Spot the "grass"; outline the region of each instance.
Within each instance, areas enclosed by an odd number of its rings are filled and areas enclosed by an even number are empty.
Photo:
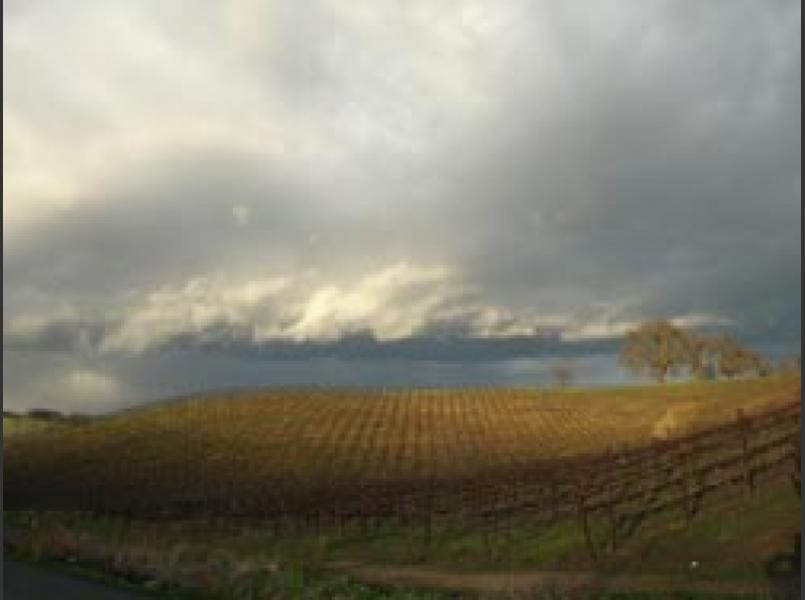
[[[608,524],[604,518],[592,522],[593,534],[598,541],[599,557],[591,561],[578,523],[574,520],[561,521],[549,527],[536,526],[524,518],[512,517],[511,529],[488,533],[454,522],[436,523],[429,543],[425,544],[421,527],[393,525],[364,532],[357,526],[348,527],[341,535],[334,531],[299,534],[292,532],[278,535],[258,522],[233,519],[192,519],[156,522],[85,513],[46,511],[5,511],[6,527],[30,540],[40,540],[27,546],[32,556],[55,547],[67,555],[78,542],[96,540],[100,546],[130,545],[138,543],[161,552],[201,548],[224,548],[235,557],[261,556],[270,562],[319,563],[336,560],[355,560],[380,564],[423,564],[467,571],[534,568],[547,569],[591,569],[678,574],[688,573],[691,560],[699,561],[698,574],[762,576],[766,560],[793,551],[793,537],[799,530],[799,498],[787,483],[761,489],[751,500],[731,493],[687,524],[680,513],[661,513],[651,516],[633,536],[620,538],[617,552],[610,553],[605,550]]]
[[[697,517],[687,526],[673,515],[658,515],[636,536],[624,540],[616,553],[603,552],[596,562],[590,560],[577,523],[565,522],[543,530],[515,520],[512,536],[501,534],[485,542],[483,533],[444,527],[425,548],[418,529],[397,529],[366,536],[355,530],[338,539],[321,536],[275,536],[257,525],[218,520],[157,523],[78,513],[8,511],[4,516],[10,535],[6,545],[27,561],[69,561],[112,578],[159,590],[174,598],[194,598],[192,591],[201,589],[214,594],[202,597],[249,598],[244,589],[270,590],[269,598],[430,598],[475,597],[471,595],[423,590],[397,589],[367,584],[327,567],[335,561],[355,561],[377,565],[417,564],[454,573],[543,570],[552,571],[594,570],[612,575],[643,574],[666,575],[676,582],[755,581],[770,577],[769,564],[784,556],[790,568],[794,557],[793,538],[800,533],[799,500],[789,486],[770,487],[751,500],[727,501]],[[716,594],[611,594],[600,598],[725,598]],[[698,569],[691,570],[691,560],[698,560]]]
[[[312,494],[323,486],[339,484],[355,488],[376,481],[422,481],[426,478],[469,477],[556,457],[600,452],[615,444],[641,444],[655,436],[701,429],[733,419],[738,407],[750,413],[799,398],[800,377],[777,377],[760,380],[677,384],[605,390],[260,391],[195,398],[138,409],[69,427],[57,423],[43,427],[22,416],[3,420],[13,434],[4,441],[4,478],[7,492],[31,484],[49,495],[61,489],[94,490],[103,496],[143,495],[160,504],[195,495],[258,500],[281,483]],[[324,528],[319,534],[282,531],[278,536],[260,522],[212,517],[153,522],[79,512],[6,511],[7,547],[28,560],[75,560],[87,569],[154,584],[164,591],[203,589],[230,597],[244,586],[269,590],[271,597],[346,598],[442,598],[450,595],[369,586],[325,568],[332,561],[356,561],[378,564],[416,564],[464,572],[516,569],[592,569],[616,573],[649,572],[696,579],[762,578],[776,557],[783,566],[792,553],[793,536],[799,532],[799,498],[786,486],[766,490],[749,502],[725,503],[686,526],[676,515],[653,515],[613,553],[604,552],[592,562],[577,521],[559,522],[548,528],[536,526],[525,517],[513,514],[510,530],[490,534],[445,517],[435,522],[430,543],[424,545],[421,525],[389,524],[366,533],[354,522],[342,532]],[[594,519],[592,530],[599,541],[606,538],[607,522]],[[619,596],[615,597],[703,598],[707,596]],[[692,574],[689,561],[697,560],[700,566]]]
[[[166,577],[144,579],[134,571],[110,573],[109,566],[98,562],[82,562],[78,560],[68,563],[56,560],[34,560],[24,554],[12,553],[13,558],[71,576],[104,584],[113,588],[134,592],[163,600],[230,600],[237,598],[258,600],[263,598],[282,599],[304,598],[310,600],[449,600],[465,597],[454,592],[435,590],[399,589],[365,583],[345,574],[296,566],[290,566],[275,573],[257,572],[249,579],[234,583],[216,582],[213,566],[204,586],[185,581],[180,584]]]
[[[23,435],[41,433],[54,432],[65,427],[72,426],[69,423],[42,419],[26,416],[9,416],[3,415],[3,437],[15,437]]]

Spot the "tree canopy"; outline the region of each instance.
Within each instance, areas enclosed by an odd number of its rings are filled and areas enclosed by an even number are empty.
[[[661,382],[665,381],[669,374],[689,365],[691,361],[693,340],[687,332],[664,320],[658,320],[645,323],[627,334],[626,344],[621,354],[621,363],[631,371],[639,374],[646,373]]]
[[[713,337],[704,336],[694,331],[678,327],[666,320],[655,320],[643,324],[627,334],[626,343],[621,354],[621,363],[635,374],[647,374],[663,383],[669,375],[684,370],[691,376],[702,379],[711,379],[721,376],[729,378],[753,375],[766,376],[773,370],[771,363],[758,352],[742,344],[726,333]]]

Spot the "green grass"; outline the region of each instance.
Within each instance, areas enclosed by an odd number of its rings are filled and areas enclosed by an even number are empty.
[[[221,587],[214,591],[201,588],[184,587],[164,581],[127,577],[123,574],[112,575],[97,564],[71,563],[49,560],[32,561],[30,557],[12,553],[12,557],[65,575],[96,582],[121,590],[134,592],[163,600],[230,600],[237,598],[258,600],[263,598],[325,600],[335,599],[352,600],[452,600],[467,596],[454,592],[435,590],[401,589],[368,584],[346,575],[322,569],[317,570],[303,567],[290,567],[277,574],[256,576],[246,584],[231,588]]]
[[[145,546],[156,555],[166,556],[180,548],[192,557],[191,548],[225,549],[233,561],[258,557],[274,563],[321,565],[331,561],[352,560],[377,564],[423,564],[458,571],[482,571],[516,569],[575,570],[597,569],[608,572],[661,573],[702,578],[764,578],[766,566],[774,557],[793,553],[793,540],[800,527],[798,497],[788,485],[777,485],[749,500],[726,499],[686,524],[679,514],[661,513],[652,517],[633,536],[620,539],[616,553],[606,552],[607,522],[601,518],[591,524],[600,554],[596,560],[590,559],[579,523],[570,519],[547,528],[530,526],[526,519],[513,519],[512,530],[490,535],[453,524],[435,527],[429,544],[425,544],[421,527],[389,527],[364,533],[355,525],[341,535],[289,534],[276,536],[256,523],[242,524],[227,520],[159,522],[131,521],[121,518],[72,513],[6,512],[6,526],[25,540],[26,553],[33,558],[55,551],[68,554],[83,544],[100,548]],[[689,566],[694,559],[700,564],[694,573]]]
[[[704,517],[695,519],[686,528],[678,524],[673,529],[659,530],[651,536],[641,535],[634,545],[632,560],[638,559],[638,565],[620,559],[620,567],[638,567],[660,572],[684,572],[691,559],[699,562],[698,574],[702,576],[733,577],[765,577],[768,563],[776,557],[791,555],[795,550],[795,541],[800,535],[800,500],[789,485],[781,485],[764,491],[749,499],[736,499],[730,504]]]
[[[641,443],[651,438],[659,421],[671,422],[678,432],[699,429],[734,418],[736,407],[752,412],[799,397],[800,378],[772,378],[752,381],[694,383],[607,390],[419,390],[412,392],[256,392],[203,398],[131,411],[71,428],[60,423],[34,424],[24,417],[3,418],[11,433],[4,445],[6,483],[37,481],[49,494],[63,485],[80,488],[97,482],[100,494],[137,494],[144,486],[158,503],[180,493],[263,494],[265,482],[284,478],[309,491],[328,481],[322,472],[356,485],[379,478],[446,477],[488,472],[512,463],[601,450],[616,442]],[[511,532],[484,533],[459,520],[436,520],[428,545],[420,525],[389,524],[366,533],[354,522],[342,533],[330,528],[319,535],[284,531],[277,537],[261,523],[212,518],[152,522],[83,513],[6,511],[7,546],[30,561],[77,559],[86,569],[168,581],[184,566],[199,571],[185,577],[181,590],[201,587],[227,593],[234,584],[219,564],[280,564],[277,572],[255,574],[252,583],[281,597],[340,598],[441,598],[450,596],[369,586],[325,569],[331,561],[355,560],[375,564],[417,564],[454,571],[502,571],[510,569],[592,569],[615,573],[658,573],[695,580],[764,578],[770,562],[793,553],[793,536],[799,532],[799,500],[788,485],[765,490],[750,501],[725,502],[712,507],[688,524],[673,511],[650,517],[633,536],[620,540],[618,550],[591,560],[578,522],[573,519],[539,528],[523,516],[512,516]],[[606,519],[591,522],[595,539],[602,550],[609,531]],[[708,596],[676,595],[610,596],[621,598],[704,598]],[[690,560],[698,560],[700,567],[691,572]]]
[[[493,536],[448,524],[435,528],[430,543],[425,546],[420,527],[390,527],[363,535],[359,527],[348,528],[343,536],[275,535],[255,522],[243,523],[223,519],[153,522],[84,513],[9,511],[5,512],[6,547],[25,560],[43,562],[73,561],[71,568],[112,583],[141,587],[145,582],[168,598],[247,598],[243,589],[271,590],[269,597],[432,599],[474,596],[424,590],[395,589],[361,583],[326,566],[335,561],[354,561],[378,565],[416,564],[453,573],[522,570],[595,571],[611,574],[645,573],[666,575],[678,582],[765,580],[769,563],[780,557],[793,557],[793,539],[800,532],[799,499],[790,486],[778,484],[749,499],[731,493],[687,524],[674,512],[652,516],[634,536],[620,540],[616,553],[602,552],[595,561],[590,558],[578,523],[571,520],[546,528],[529,526],[527,519],[513,519],[511,536],[505,532]],[[709,594],[657,593],[653,594],[608,594],[599,598],[682,599],[710,599],[735,597]],[[230,578],[243,565],[279,565],[275,571],[258,571],[244,580]],[[607,523],[601,519],[591,524],[599,543],[606,538]],[[699,567],[692,571],[689,561],[698,560]],[[205,589],[201,596],[192,590]]]

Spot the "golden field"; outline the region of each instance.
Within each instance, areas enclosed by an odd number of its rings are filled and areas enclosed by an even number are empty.
[[[751,413],[798,399],[801,390],[799,376],[736,381],[683,383],[628,388],[576,390],[499,389],[390,390],[270,390],[208,395],[162,403],[101,418],[86,424],[55,427],[9,438],[4,446],[6,482],[33,480],[74,488],[86,486],[130,494],[201,496],[221,493],[229,497],[266,495],[279,484],[309,490],[387,482],[464,479],[566,456],[597,453],[616,447],[641,445],[656,437],[671,436],[733,420],[738,409]]]

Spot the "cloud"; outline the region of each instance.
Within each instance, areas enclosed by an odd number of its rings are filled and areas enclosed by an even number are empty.
[[[100,344],[102,350],[123,350],[138,352],[167,344],[180,336],[196,335],[201,343],[207,334],[223,327],[235,334],[241,327],[253,327],[260,311],[271,311],[269,301],[288,283],[281,278],[248,283],[232,288],[223,287],[220,282],[203,279],[194,279],[179,289],[161,289],[147,294],[140,304],[124,310],[119,323],[109,331]]]
[[[120,408],[138,399],[129,385],[119,379],[113,370],[83,365],[74,361],[59,359],[51,356],[49,360],[44,360],[40,357],[35,357],[33,362],[38,368],[36,373],[27,372],[25,378],[16,377],[9,381],[3,383],[4,405],[15,410],[50,407],[66,412],[100,413]],[[32,364],[31,356],[21,362],[18,356],[10,356],[4,353],[4,362],[17,367]],[[48,369],[40,369],[47,364]]]
[[[562,339],[566,341],[609,339],[622,338],[629,332],[637,328],[650,317],[635,318],[628,320],[624,320],[607,316],[605,312],[600,318],[569,328],[561,334]],[[695,330],[702,328],[725,327],[730,325],[730,320],[724,317],[712,314],[698,313],[692,313],[684,315],[666,316],[671,323],[678,327]]]
[[[273,345],[302,344],[302,354],[309,353],[311,346],[327,345],[333,351],[353,352],[355,339],[366,339],[372,344],[387,344],[387,355],[410,355],[411,347],[389,343],[417,337],[416,347],[433,338],[450,338],[452,345],[473,339],[505,342],[517,338],[545,338],[574,342],[621,337],[641,321],[636,318],[623,321],[621,308],[602,306],[582,314],[548,314],[515,312],[504,306],[484,304],[481,292],[448,267],[415,265],[401,261],[351,281],[327,282],[318,272],[278,275],[256,280],[233,281],[220,276],[196,277],[178,287],[164,287],[142,294],[132,294],[117,303],[116,312],[82,313],[76,309],[44,317],[35,314],[18,316],[5,322],[6,348],[53,349],[89,352],[138,354],[177,346],[226,350],[233,347],[254,351]],[[723,325],[729,321],[713,315],[691,314],[673,317],[680,326]]]
[[[274,339],[304,345],[314,340],[336,341],[365,334],[391,342],[431,340],[434,356],[444,337],[487,340],[560,334],[566,341],[617,336],[641,318],[708,316],[706,321],[756,339],[797,341],[801,336],[801,18],[800,2],[619,2],[405,2],[195,2],[192,10],[154,0],[137,1],[4,2],[4,326],[14,347],[45,347],[68,353],[159,350],[178,343],[226,346],[233,352]],[[282,280],[284,285],[251,301],[244,290]]]
[[[59,382],[66,388],[69,395],[81,397],[83,401],[91,404],[95,404],[99,402],[106,403],[113,401],[119,397],[120,391],[118,382],[108,375],[89,370],[77,370],[70,373]]]

